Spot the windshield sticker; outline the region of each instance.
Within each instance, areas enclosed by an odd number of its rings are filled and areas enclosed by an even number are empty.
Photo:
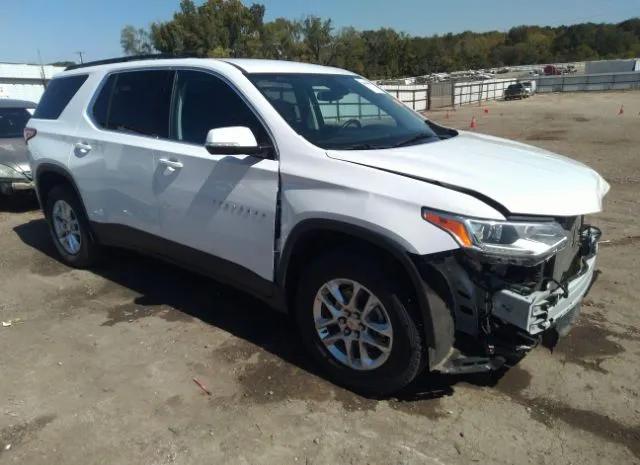
[[[385,91],[376,86],[372,83],[364,79],[361,79],[357,78],[355,80],[366,87],[370,90],[376,93],[384,93]]]

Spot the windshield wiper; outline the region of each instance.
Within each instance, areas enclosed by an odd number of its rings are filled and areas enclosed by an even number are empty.
[[[362,144],[358,144],[348,145],[334,148],[337,150],[372,150],[384,148],[386,147],[383,147],[365,143],[360,143]]]
[[[436,138],[438,137],[434,135],[429,133],[420,133],[408,139],[394,145],[391,147],[394,148],[406,146],[424,139],[431,138]]]

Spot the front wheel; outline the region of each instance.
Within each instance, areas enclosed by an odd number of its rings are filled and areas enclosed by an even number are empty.
[[[339,251],[319,258],[303,272],[297,294],[296,317],[305,345],[335,383],[368,395],[383,395],[393,393],[408,385],[420,372],[427,362],[423,341],[415,316],[417,312],[416,303],[403,281],[382,262],[370,259],[366,254],[357,254],[346,251]]]

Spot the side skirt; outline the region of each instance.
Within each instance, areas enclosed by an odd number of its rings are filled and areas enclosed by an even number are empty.
[[[92,229],[101,245],[132,250],[157,258],[193,272],[203,275],[247,293],[259,299],[279,311],[286,312],[284,293],[272,282],[261,277],[245,267],[221,258],[149,233],[138,230],[124,225],[95,222],[90,222]]]

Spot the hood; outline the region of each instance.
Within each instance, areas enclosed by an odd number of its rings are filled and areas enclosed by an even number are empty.
[[[609,185],[598,173],[581,163],[536,147],[496,137],[461,131],[458,136],[442,141],[391,149],[350,151],[327,151],[329,157],[425,180],[477,194],[501,205],[512,214],[552,216],[573,216],[599,212],[602,208],[602,199],[609,189]]]
[[[20,172],[30,172],[30,166],[28,158],[27,146],[22,138],[0,138],[0,164],[6,165]]]

